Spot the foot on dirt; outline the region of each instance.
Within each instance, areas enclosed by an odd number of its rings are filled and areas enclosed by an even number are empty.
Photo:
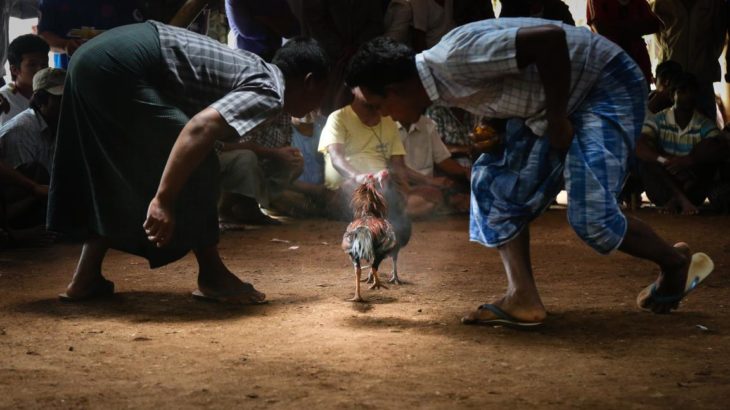
[[[686,198],[673,198],[663,206],[664,207],[659,208],[659,212],[665,214],[696,215],[700,213],[699,209]]]
[[[504,324],[508,325],[513,321],[512,325],[520,326],[520,324],[527,326],[541,324],[545,319],[547,315],[545,308],[540,304],[532,305],[521,304],[515,301],[508,300],[506,297],[491,304],[493,306],[506,315],[511,320],[505,320],[505,315],[501,315],[481,306],[476,310],[461,318],[462,324]]]
[[[229,271],[225,270],[224,272],[219,272],[214,275],[202,275],[205,279],[198,279],[198,289],[192,294],[197,298],[207,300],[233,304],[257,304],[264,303],[266,298],[265,294],[256,290],[253,285],[242,281]]]
[[[641,291],[637,297],[637,304],[639,308],[649,310],[655,313],[660,314],[670,313],[672,309],[677,309],[681,298],[683,294],[691,259],[691,251],[688,245],[684,241],[674,245],[675,249],[683,255],[683,263],[675,267],[665,269],[666,271],[661,272],[654,285],[654,290],[653,294],[659,297],[674,299],[663,303],[659,303],[652,298],[652,286]]]
[[[249,199],[249,200],[231,205],[229,209],[219,209],[219,213],[220,219],[228,223],[233,223],[253,225],[281,225],[280,221],[265,214],[264,214],[255,201]]]
[[[92,282],[86,283],[73,282],[68,285],[66,292],[58,295],[60,300],[67,302],[76,302],[109,297],[113,295],[114,291],[114,283],[106,279],[101,276],[97,276]]]

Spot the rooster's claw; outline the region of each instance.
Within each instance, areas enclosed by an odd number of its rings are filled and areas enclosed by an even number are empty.
[[[380,282],[375,282],[368,288],[371,289],[379,289],[381,288],[388,289],[388,287]]]

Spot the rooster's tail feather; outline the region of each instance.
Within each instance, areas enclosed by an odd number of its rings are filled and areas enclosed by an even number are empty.
[[[365,226],[360,226],[355,229],[352,235],[350,254],[355,258],[369,261],[373,261],[374,252],[372,234],[369,228]]]

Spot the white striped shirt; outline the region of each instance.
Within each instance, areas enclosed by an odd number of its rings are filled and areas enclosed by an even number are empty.
[[[282,111],[284,91],[284,78],[279,68],[266,62],[255,54],[240,50],[234,50],[212,39],[183,29],[170,26],[157,22],[153,22],[159,33],[163,60],[167,63],[167,73],[165,93],[175,100],[187,115],[192,116],[209,106],[219,112],[226,122],[235,129],[240,137],[244,137],[249,131]]]
[[[484,20],[459,27],[451,31],[434,47],[416,55],[416,64],[421,81],[431,100],[437,104],[460,107],[473,113],[491,118],[524,118],[528,127],[537,135],[544,135],[546,128],[544,88],[535,63],[519,70],[516,57],[516,35],[520,27],[551,24],[559,26],[565,31],[571,64],[570,92],[568,106],[569,114],[576,110],[598,80],[604,66],[614,57],[622,52],[618,46],[586,29],[566,25],[556,21],[530,18],[502,18]]]

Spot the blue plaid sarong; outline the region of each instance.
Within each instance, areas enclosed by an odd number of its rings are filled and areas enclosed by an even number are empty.
[[[568,196],[568,221],[580,238],[600,253],[608,253],[620,246],[627,229],[626,218],[622,213],[616,199],[622,188],[644,119],[647,93],[645,80],[642,73],[628,55],[621,53],[615,57],[604,67],[602,75],[584,101],[570,116],[576,134],[565,158],[551,148],[547,137],[536,136],[520,119],[508,120],[503,152],[482,155],[473,166],[472,181],[470,239],[489,247],[497,247],[511,240],[527,225],[547,208],[562,188],[564,181]]]

